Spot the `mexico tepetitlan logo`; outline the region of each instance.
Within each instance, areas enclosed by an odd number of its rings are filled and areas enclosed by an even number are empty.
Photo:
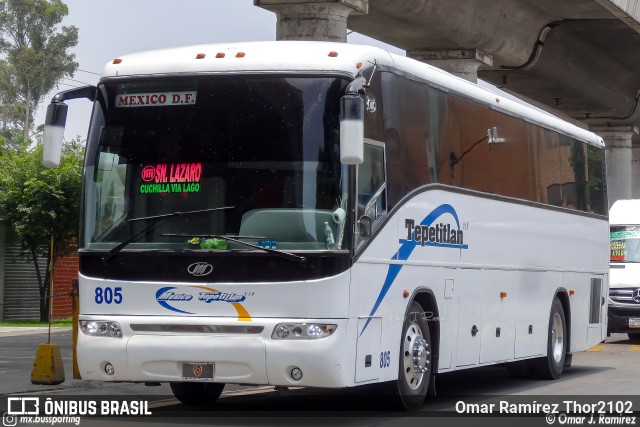
[[[405,227],[407,231],[407,241],[416,243],[422,246],[432,246],[456,247],[465,249],[469,246],[464,244],[464,232],[459,229],[452,228],[450,224],[439,223],[435,225],[426,225],[416,224],[416,221],[412,219],[405,219]]]

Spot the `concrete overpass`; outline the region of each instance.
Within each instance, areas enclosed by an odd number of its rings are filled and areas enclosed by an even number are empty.
[[[539,106],[578,121],[604,138],[608,149],[610,203],[619,198],[640,198],[640,110],[638,103],[640,96],[640,0],[306,0],[254,0],[255,5],[274,11],[278,17],[277,38],[287,40],[321,40],[346,41],[347,28],[406,50],[408,56],[436,65],[469,80],[482,79]]]

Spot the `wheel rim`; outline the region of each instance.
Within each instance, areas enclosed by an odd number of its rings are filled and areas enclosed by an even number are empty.
[[[411,323],[405,334],[403,344],[403,366],[405,379],[407,384],[410,389],[415,390],[419,388],[423,381],[424,377],[428,374],[430,362],[430,352],[429,345],[423,336],[420,327],[415,323]]]
[[[551,338],[552,352],[554,360],[559,363],[562,358],[564,350],[564,331],[562,317],[559,313],[555,313],[553,319],[551,334]]]

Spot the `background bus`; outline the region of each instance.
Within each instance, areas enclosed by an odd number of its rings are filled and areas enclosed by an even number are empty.
[[[608,316],[608,333],[627,333],[631,340],[640,340],[640,200],[618,200],[612,205],[609,214],[611,229],[610,282]]]
[[[437,373],[507,362],[515,375],[558,378],[574,351],[586,350],[606,336],[607,228],[603,141],[593,134],[551,116],[510,101],[432,67],[373,47],[309,42],[266,42],[231,45],[206,45],[124,56],[105,66],[99,85],[57,94],[48,112],[47,139],[62,132],[67,99],[86,96],[95,101],[85,160],[80,248],[80,307],[79,368],[84,379],[110,381],[170,382],[175,395],[186,404],[206,404],[216,400],[225,383],[336,387],[376,384],[403,408],[420,406]],[[48,144],[44,162],[55,165],[57,156]]]

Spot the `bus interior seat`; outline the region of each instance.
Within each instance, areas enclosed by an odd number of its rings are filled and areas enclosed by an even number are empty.
[[[327,210],[303,209],[256,209],[247,212],[243,215],[239,233],[243,236],[254,236],[276,241],[278,246],[290,246],[303,249],[325,249],[324,228],[326,222],[333,223],[331,211]]]

